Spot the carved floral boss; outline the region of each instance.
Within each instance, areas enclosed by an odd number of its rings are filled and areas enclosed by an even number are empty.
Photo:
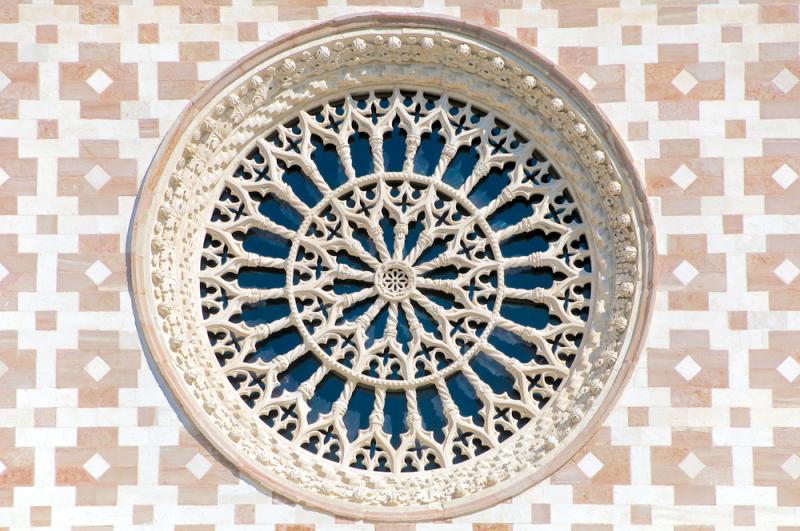
[[[256,51],[212,85],[178,121],[151,166],[136,217],[133,246],[135,296],[143,332],[168,386],[202,433],[241,471],[267,487],[306,504],[357,518],[408,520],[450,516],[489,505],[542,479],[573,454],[606,412],[635,356],[649,307],[652,252],[649,216],[638,181],[616,137],[602,130],[601,116],[552,67],[515,43],[444,19],[379,15],[380,27],[360,17],[338,20]]]

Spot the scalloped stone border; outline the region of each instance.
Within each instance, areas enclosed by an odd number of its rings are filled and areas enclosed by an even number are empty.
[[[154,361],[175,399],[200,432],[239,470],[255,482],[294,501],[351,518],[386,521],[417,521],[449,518],[485,508],[517,494],[557,471],[589,440],[609,412],[627,382],[643,342],[653,303],[654,233],[648,202],[628,151],[599,109],[546,59],[499,32],[442,16],[371,13],[339,18],[286,35],[246,55],[207,86],[185,109],[161,144],[146,175],[134,215],[130,244],[133,296],[138,322]],[[611,304],[592,312],[606,314],[607,330],[594,332],[583,352],[582,376],[564,391],[574,405],[569,411],[554,408],[546,434],[532,431],[487,458],[449,468],[446,473],[421,480],[388,478],[386,474],[360,475],[351,471],[340,472],[290,449],[251,420],[243,419],[243,406],[218,388],[202,354],[208,348],[188,327],[195,318],[189,289],[181,285],[194,266],[182,252],[196,244],[197,234],[184,221],[200,213],[203,195],[209,192],[225,160],[224,150],[232,130],[247,122],[248,110],[271,104],[269,86],[288,86],[316,68],[325,68],[332,56],[341,57],[345,41],[350,61],[364,53],[366,61],[398,61],[406,49],[445,49],[446,59],[466,71],[473,72],[526,99],[570,144],[594,185],[585,189],[609,239],[604,259],[611,262],[606,297]],[[319,41],[338,39],[342,41],[320,46]]]

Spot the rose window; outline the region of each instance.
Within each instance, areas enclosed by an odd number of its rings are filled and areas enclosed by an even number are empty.
[[[301,112],[259,139],[227,179],[210,216],[201,261],[200,287],[205,325],[220,368],[241,398],[267,426],[307,451],[331,461],[364,470],[413,472],[451,466],[497,447],[538,415],[565,378],[583,337],[591,293],[591,261],[582,217],[564,180],[530,140],[500,116],[446,94],[396,89],[357,92]]]
[[[193,99],[165,139],[149,169],[137,206],[131,244],[133,294],[140,330],[164,384],[201,435],[255,485],[303,504],[356,519],[407,521],[448,518],[487,507],[549,477],[584,445],[613,405],[633,367],[651,308],[653,244],[648,206],[628,153],[600,112],[548,62],[504,36],[445,19],[384,14],[342,18],[282,39],[249,54]]]

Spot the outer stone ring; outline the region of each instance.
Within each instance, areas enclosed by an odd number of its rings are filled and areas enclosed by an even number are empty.
[[[247,55],[199,94],[169,132],[149,169],[136,210],[131,245],[134,301],[140,328],[158,371],[179,405],[213,447],[256,484],[292,500],[354,519],[409,521],[448,518],[484,508],[519,493],[555,472],[590,438],[623,389],[639,351],[652,304],[653,260],[652,220],[643,190],[627,151],[598,109],[548,61],[504,35],[443,17],[371,14],[337,19],[283,38]]]

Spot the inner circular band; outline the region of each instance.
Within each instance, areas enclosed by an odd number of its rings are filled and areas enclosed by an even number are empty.
[[[494,328],[494,321],[499,315],[503,297],[504,276],[502,264],[502,254],[494,231],[475,205],[461,193],[441,180],[411,172],[377,172],[348,181],[325,196],[305,217],[297,233],[304,235],[310,230],[314,221],[324,215],[330,205],[355,192],[385,183],[406,183],[434,190],[458,205],[480,230],[493,256],[491,263],[492,271],[497,277],[497,292],[493,308],[486,312],[487,321],[475,343],[462,352],[456,352],[449,364],[432,374],[399,378],[374,377],[331,358],[321,346],[331,339],[331,334],[318,334],[304,322],[299,311],[295,282],[296,258],[303,254],[301,240],[294,241],[287,262],[287,282],[286,289],[293,322],[316,357],[329,369],[367,385],[395,389],[412,389],[431,384],[461,370],[479,350]],[[378,265],[371,280],[378,295],[393,304],[416,307],[426,298],[425,288],[419,284],[418,264],[408,263],[408,260],[390,259],[387,263]],[[404,273],[393,278],[392,289],[385,289],[384,280],[389,280],[385,273],[397,274]],[[363,325],[367,325],[373,317],[363,315],[358,318]],[[427,280],[426,284],[435,284],[436,288],[441,288],[443,281]],[[346,300],[351,300],[353,294],[346,294],[341,297]],[[419,323],[407,323],[412,327],[422,327]],[[404,278],[406,283],[400,287]],[[373,231],[376,225],[371,225]]]

